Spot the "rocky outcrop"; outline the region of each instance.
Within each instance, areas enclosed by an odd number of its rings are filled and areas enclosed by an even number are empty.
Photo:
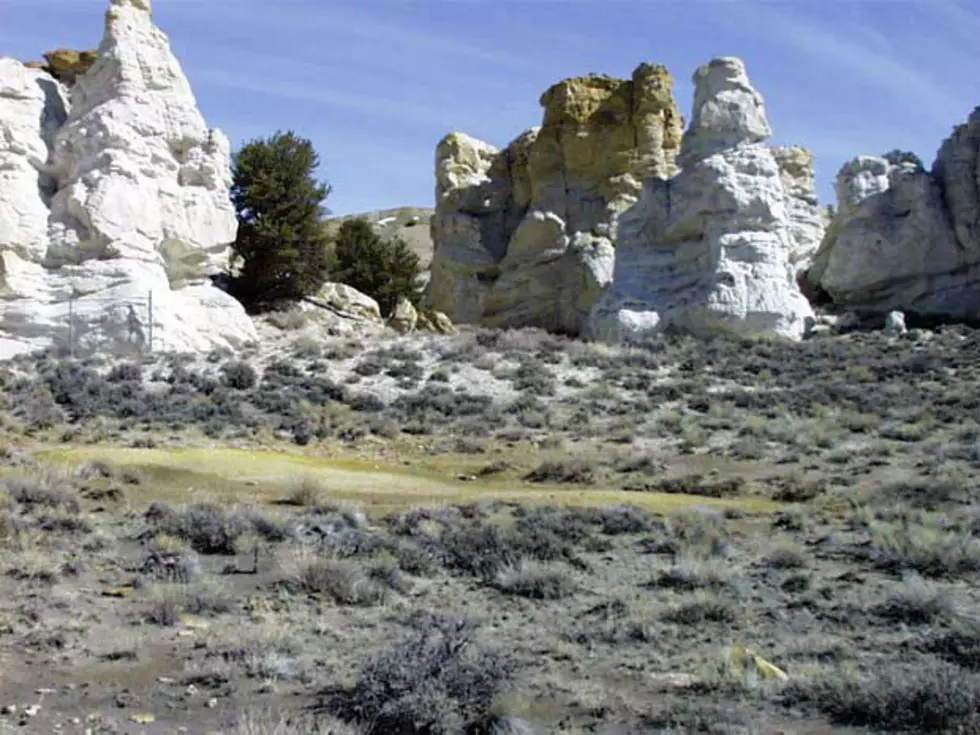
[[[326,282],[316,294],[303,300],[309,304],[331,312],[338,316],[349,320],[382,323],[380,307],[377,301],[352,287],[345,284],[333,282]]]
[[[590,311],[612,276],[618,216],[636,201],[646,177],[669,177],[677,171],[674,161],[680,144],[683,122],[672,96],[673,81],[665,67],[642,64],[627,81],[597,74],[566,80],[548,89],[540,99],[544,112],[542,126],[527,130],[503,150],[456,132],[441,140],[436,150],[436,210],[432,220],[433,264],[425,304],[446,314],[455,322],[504,327],[532,326],[578,335]]]
[[[88,50],[80,51],[68,49],[58,49],[44,54],[45,63],[26,64],[43,70],[67,86],[73,85],[77,78],[89,70],[94,64],[98,57],[98,50]]]
[[[837,176],[838,211],[803,282],[813,296],[833,308],[880,314],[899,309],[912,319],[980,321],[980,107],[942,145],[930,173],[915,162],[861,155],[844,165]]]
[[[787,196],[786,202],[792,246],[790,257],[790,263],[798,274],[809,268],[811,261],[830,221],[827,211],[819,205],[815,180],[815,160],[812,152],[801,146],[773,147],[771,151],[780,170],[780,177]]]
[[[400,297],[387,323],[392,329],[401,334],[407,334],[416,330],[419,319],[419,314],[415,306],[406,297]]]
[[[165,34],[152,24],[149,0],[113,0],[105,18],[105,34],[93,63],[68,86],[47,71],[0,58],[0,357],[47,346],[66,346],[70,336],[77,350],[145,349],[151,332],[154,350],[204,350],[219,346],[233,347],[257,337],[253,325],[238,302],[211,284],[209,278],[227,263],[228,245],[235,239],[236,221],[230,198],[230,147],[222,132],[207,127]],[[49,65],[66,60],[51,55]]]
[[[762,96],[751,86],[742,60],[721,57],[698,69],[694,76],[695,92],[693,116],[678,158],[682,171],[671,179],[649,179],[638,202],[620,217],[613,281],[590,316],[587,333],[596,340],[617,341],[673,327],[700,334],[720,332],[800,338],[812,309],[797,287],[795,262],[805,261],[819,242],[819,224],[812,181],[812,156],[801,149],[772,150],[764,144],[771,134]]]

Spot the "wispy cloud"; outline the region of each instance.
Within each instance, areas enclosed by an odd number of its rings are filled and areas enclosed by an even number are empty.
[[[432,3],[372,2],[355,5],[351,4],[288,0],[277,2],[274,12],[269,13],[269,3],[250,0],[239,0],[234,3],[236,18],[245,27],[252,27],[259,36],[264,29],[287,29],[311,37],[343,38],[347,44],[355,42],[378,49],[386,55],[401,51],[407,53],[424,53],[450,62],[454,60],[487,63],[499,68],[525,70],[536,67],[534,51],[540,51],[530,43],[522,48],[515,40],[524,34],[529,42],[534,39],[533,29],[521,29],[518,25],[510,38],[500,38],[492,45],[482,44],[474,40],[480,29],[477,24],[473,30],[478,32],[461,39],[457,32],[439,32],[433,29],[432,17],[438,17],[434,9],[439,8],[450,11],[459,7],[455,2]],[[167,3],[169,16],[228,17],[227,8],[230,3],[188,2],[184,0],[157,0],[158,5]],[[252,22],[247,18],[261,18],[261,22]],[[549,65],[539,64],[538,69],[546,69]],[[298,55],[304,49],[297,47]],[[314,46],[310,50],[321,50]]]
[[[861,22],[858,14],[849,15],[846,22],[841,18],[832,26],[798,10],[791,13],[773,5],[766,5],[758,14],[757,30],[765,35],[769,41],[806,55],[821,65],[832,67],[849,75],[843,79],[860,79],[896,99],[915,107],[917,114],[931,116],[936,121],[949,122],[950,111],[959,109],[962,97],[947,88],[940,69],[928,70],[900,55],[875,26]],[[834,13],[844,12],[847,7],[842,7]]]
[[[333,89],[322,82],[309,82],[286,79],[273,75],[259,76],[215,68],[199,68],[195,70],[196,82],[214,85],[245,92],[357,111],[379,116],[395,118],[402,122],[409,122],[426,125],[446,124],[446,115],[428,105],[411,103],[404,100],[388,98],[372,94],[359,94]]]

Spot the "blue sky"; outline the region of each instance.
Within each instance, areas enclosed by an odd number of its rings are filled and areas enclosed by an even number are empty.
[[[753,81],[766,98],[775,144],[804,144],[816,152],[820,200],[833,203],[833,178],[843,161],[859,153],[880,153],[896,147],[915,151],[930,166],[940,141],[980,103],[980,3],[973,0],[362,0],[353,3],[330,0],[154,0],[154,20],[167,32],[209,122],[225,130],[234,145],[287,128],[313,140],[322,160],[320,176],[335,188],[326,203],[335,215],[398,206],[433,205],[433,150],[444,133],[459,129],[501,147],[542,118],[537,98],[552,82],[593,71],[626,77],[640,61],[667,64],[677,80],[676,96],[686,119],[691,111],[693,70],[716,55],[743,57]],[[29,60],[54,47],[93,48],[100,40],[106,0],[0,0],[0,54]]]

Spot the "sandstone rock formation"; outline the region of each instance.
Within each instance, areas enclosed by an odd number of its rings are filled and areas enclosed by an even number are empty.
[[[207,127],[165,34],[152,24],[150,0],[112,0],[105,19],[105,34],[91,67],[66,84],[45,71],[8,58],[0,59],[0,357],[48,346],[65,346],[70,334],[77,349],[113,350],[130,343],[137,349],[152,331],[153,349],[202,350],[217,346],[233,347],[256,337],[253,325],[238,302],[212,285],[209,278],[226,263],[228,247],[235,237],[236,222],[229,196],[229,144],[222,132]],[[56,73],[63,59],[49,54],[49,63]],[[152,329],[147,300],[152,291]]]
[[[43,54],[47,64],[39,66],[44,70],[66,85],[73,85],[77,77],[88,71],[94,64],[98,57],[98,50],[91,50],[79,51],[67,49],[59,49]]]
[[[416,330],[419,319],[419,314],[415,306],[406,297],[400,297],[393,312],[388,320],[388,326],[401,334],[407,334]]]
[[[838,211],[803,281],[813,299],[829,303],[833,308],[880,314],[899,309],[911,318],[980,321],[980,108],[976,108],[965,125],[958,126],[941,147],[931,172],[910,161],[890,161],[880,157],[860,156],[844,165],[837,176]]]
[[[669,177],[677,171],[674,161],[680,144],[683,122],[672,96],[673,81],[665,67],[642,64],[627,81],[596,74],[555,84],[540,97],[544,112],[542,125],[525,132],[503,150],[456,132],[441,140],[436,151],[436,210],[432,220],[434,255],[425,304],[446,313],[453,321],[503,327],[532,326],[578,335],[590,310],[612,277],[618,216],[636,201],[646,177]]]
[[[316,294],[303,300],[309,304],[330,311],[343,318],[358,321],[374,322],[379,324],[383,322],[379,305],[377,301],[354,288],[345,284],[333,282],[328,282],[323,285]]]
[[[786,205],[789,216],[789,223],[792,246],[790,262],[797,274],[801,274],[808,268],[830,222],[827,211],[819,205],[816,191],[815,172],[815,160],[812,152],[801,146],[773,147],[771,151],[779,167],[781,180],[787,195]]]
[[[590,316],[587,333],[596,340],[615,341],[673,327],[700,334],[719,332],[800,338],[812,309],[797,287],[795,263],[805,262],[819,241],[820,225],[813,188],[812,156],[801,149],[772,150],[764,144],[771,134],[762,96],[751,86],[741,59],[720,57],[699,68],[694,75],[695,95],[692,122],[684,137],[678,161],[682,170],[672,179],[648,179],[638,202],[620,216],[613,281]]]

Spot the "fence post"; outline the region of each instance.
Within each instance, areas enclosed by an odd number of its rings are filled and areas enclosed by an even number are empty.
[[[73,304],[74,306],[75,295],[73,291],[69,296],[68,327],[68,349],[70,358],[74,358],[74,321],[73,317],[74,311]]]
[[[153,349],[153,298],[152,289],[148,291],[148,353],[152,355]]]

